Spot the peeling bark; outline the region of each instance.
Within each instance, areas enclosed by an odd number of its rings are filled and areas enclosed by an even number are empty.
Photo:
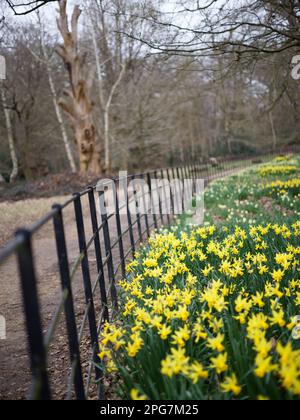
[[[85,61],[85,55],[80,54],[78,46],[78,21],[81,14],[80,8],[76,5],[73,10],[71,21],[71,29],[69,29],[68,18],[66,8],[67,4],[67,0],[61,0],[59,3],[59,17],[57,21],[58,28],[63,38],[63,44],[55,49],[64,62],[69,76],[70,88],[63,92],[64,97],[59,100],[59,104],[68,116],[73,128],[80,161],[80,172],[87,172],[100,173],[102,169],[100,155],[101,157],[100,146],[97,140],[97,135],[92,115],[93,104],[91,98],[91,92],[94,74],[94,70],[88,71]]]

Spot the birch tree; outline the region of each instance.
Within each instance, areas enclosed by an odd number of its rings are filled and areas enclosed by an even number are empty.
[[[39,16],[38,16],[41,34],[41,47],[43,55],[43,60],[46,66],[49,83],[51,93],[54,107],[56,115],[62,136],[63,143],[65,148],[68,161],[72,172],[75,173],[76,171],[76,164],[74,159],[70,142],[68,136],[67,131],[65,126],[61,109],[58,103],[58,96],[57,94],[53,76],[52,71],[51,61],[48,55],[45,43],[45,37],[44,28]]]
[[[100,107],[103,115],[103,126],[104,148],[104,167],[106,172],[110,172],[112,168],[111,134],[110,129],[110,112],[114,96],[126,72],[126,64],[119,63],[121,69],[115,81],[113,81],[114,75],[112,63],[112,56],[110,52],[107,37],[108,30],[104,16],[104,10],[102,2],[98,3],[96,8],[93,8],[90,0],[85,2],[85,10],[90,22],[91,34],[93,42],[93,47],[96,66]],[[101,27],[100,36],[98,37],[96,18],[99,19]],[[106,84],[103,79],[102,72],[104,68],[106,72]],[[101,48],[97,47],[100,42]],[[104,61],[101,63],[101,58]]]
[[[105,105],[104,112],[104,133],[105,155],[105,167],[107,171],[111,170],[111,156],[110,133],[110,109],[113,98],[116,90],[121,81],[126,70],[126,66],[124,64],[118,78],[112,87]]]

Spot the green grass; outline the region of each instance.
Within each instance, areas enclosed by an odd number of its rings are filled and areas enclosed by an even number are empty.
[[[284,181],[298,177],[300,177],[300,156],[295,156],[288,164],[296,165],[299,169],[297,173],[278,177],[276,176],[260,177],[258,171],[263,165],[254,168],[239,175],[235,175],[223,180],[216,181],[210,185],[205,195],[205,224],[222,224],[228,226],[235,224],[248,225],[253,225],[259,223],[290,223],[296,218],[300,216],[300,192],[274,196],[263,187],[268,183],[270,183],[279,179]],[[274,162],[276,166],[279,164]]]

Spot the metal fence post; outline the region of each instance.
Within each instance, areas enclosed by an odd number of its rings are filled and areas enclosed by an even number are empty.
[[[169,183],[170,193],[171,209],[171,210],[173,217],[175,213],[174,200],[172,192],[171,184],[171,180],[170,169],[167,169],[167,176]]]
[[[179,180],[182,184],[181,183],[182,189],[180,186],[180,196],[181,200],[182,214],[183,214],[185,210],[184,195],[185,187],[183,181],[184,177],[182,175],[182,167],[178,167],[177,170],[177,176]]]
[[[42,324],[41,320],[36,278],[33,260],[31,237],[30,231],[23,229],[16,232],[16,236],[22,237],[21,245],[18,247],[17,254],[21,283],[28,339],[32,377],[32,393],[30,398],[36,400],[51,400],[51,394],[47,370],[47,357],[43,341]]]
[[[200,164],[198,160],[196,164],[197,172],[197,179],[199,179],[200,175]]]
[[[193,165],[193,187],[194,185],[193,194],[193,198],[196,193],[196,187],[197,175],[197,171],[195,163]]]
[[[59,205],[53,205],[53,209],[57,209],[57,212],[53,219],[57,253],[59,264],[61,284],[63,295],[65,292],[65,300],[64,305],[65,311],[66,325],[68,337],[69,349],[71,365],[76,365],[74,380],[76,398],[79,400],[84,400],[86,399],[85,395],[81,364],[77,329],[76,322],[71,284],[70,274],[64,227],[61,206]]]
[[[176,209],[179,213],[180,205],[178,201],[177,185],[176,178],[176,168],[172,168],[172,172],[174,183],[174,196],[176,200],[176,205],[174,199],[174,214]],[[177,214],[178,216],[178,213]]]
[[[147,181],[149,186],[150,196],[151,209],[153,218],[153,221],[155,229],[158,229],[158,225],[157,221],[155,205],[153,198],[152,183],[151,177],[150,173],[147,173]]]
[[[91,186],[88,193],[90,210],[92,226],[94,238],[94,244],[96,259],[97,266],[97,270],[99,277],[99,284],[101,300],[104,310],[103,317],[104,321],[109,321],[109,316],[107,296],[105,281],[104,266],[103,268],[102,254],[100,241],[99,230],[95,200],[94,194],[94,190]]]
[[[207,173],[206,178],[206,186],[209,184],[210,180],[209,166],[209,162],[206,162],[206,175]]]
[[[133,229],[131,212],[130,209],[130,203],[128,187],[128,181],[126,178],[126,186],[124,183],[123,187],[124,191],[124,195],[126,198],[126,206],[127,218],[129,235],[131,247],[132,257],[134,260],[136,253],[135,242]]]
[[[170,217],[169,210],[170,212],[169,206],[167,193],[166,188],[165,182],[166,180],[164,176],[164,172],[165,171],[161,170],[161,176],[163,183],[163,191],[164,195],[165,205],[167,220],[168,226],[170,223]]]
[[[126,274],[126,265],[124,251],[123,237],[120,214],[119,203],[119,185],[116,181],[115,184],[115,201],[116,221],[117,231],[118,237],[119,249],[121,268],[123,278],[125,278]]]
[[[156,190],[159,202],[159,210],[161,222],[161,225],[165,224],[164,223],[163,213],[161,197],[159,185],[159,181],[157,171],[156,172],[155,170],[154,175],[156,182]]]
[[[82,269],[83,280],[86,304],[89,306],[88,313],[89,326],[90,334],[91,344],[93,351],[93,361],[95,365],[95,376],[96,382],[100,381],[102,377],[102,372],[99,367],[101,363],[101,361],[98,355],[99,353],[99,343],[93,296],[89,267],[88,256],[86,242],[85,232],[80,194],[76,193],[78,194],[74,194],[75,199],[74,202],[74,207],[75,213],[78,238],[79,250],[82,257],[81,265]],[[99,387],[99,399],[101,391],[100,386]]]
[[[102,218],[103,228],[104,239],[106,254],[108,270],[109,282],[110,286],[112,303],[114,311],[118,311],[118,298],[115,283],[114,267],[113,260],[109,227],[109,221],[105,204],[105,194],[103,191],[99,193],[100,205],[100,209]]]
[[[148,216],[149,209],[147,207],[150,203],[148,202],[147,204],[145,196],[146,194],[145,190],[145,186],[143,182],[143,189],[142,194],[143,192],[143,200],[145,215],[145,222],[147,235],[148,239],[150,236],[150,232]],[[142,176],[143,181],[146,182],[148,181],[144,179],[144,173]],[[148,191],[148,195],[149,197],[149,193]]]
[[[137,199],[136,182],[136,178],[134,174],[132,177],[132,179],[134,190],[134,197],[136,213],[136,220],[138,228],[138,231],[140,243],[142,243],[143,239],[141,223],[140,206],[140,204]]]
[[[192,194],[192,192],[190,190],[190,182],[189,184],[190,176],[188,170],[188,168],[186,164],[183,169],[184,171],[184,176],[186,180],[187,184],[186,186],[187,190],[187,196],[193,195]]]

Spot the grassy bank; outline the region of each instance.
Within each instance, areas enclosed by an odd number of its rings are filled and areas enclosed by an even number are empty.
[[[300,234],[300,158],[295,156],[277,158],[272,162],[212,184],[206,192],[206,211],[204,227],[190,227],[185,220],[168,230],[162,231],[152,237],[148,245],[128,267],[128,277],[120,283],[122,290],[122,310],[118,320],[106,327],[100,341],[101,351],[100,355],[107,376],[113,379],[121,397],[125,399],[269,399],[300,399],[300,346],[299,321],[296,316],[300,314],[299,238]]]

